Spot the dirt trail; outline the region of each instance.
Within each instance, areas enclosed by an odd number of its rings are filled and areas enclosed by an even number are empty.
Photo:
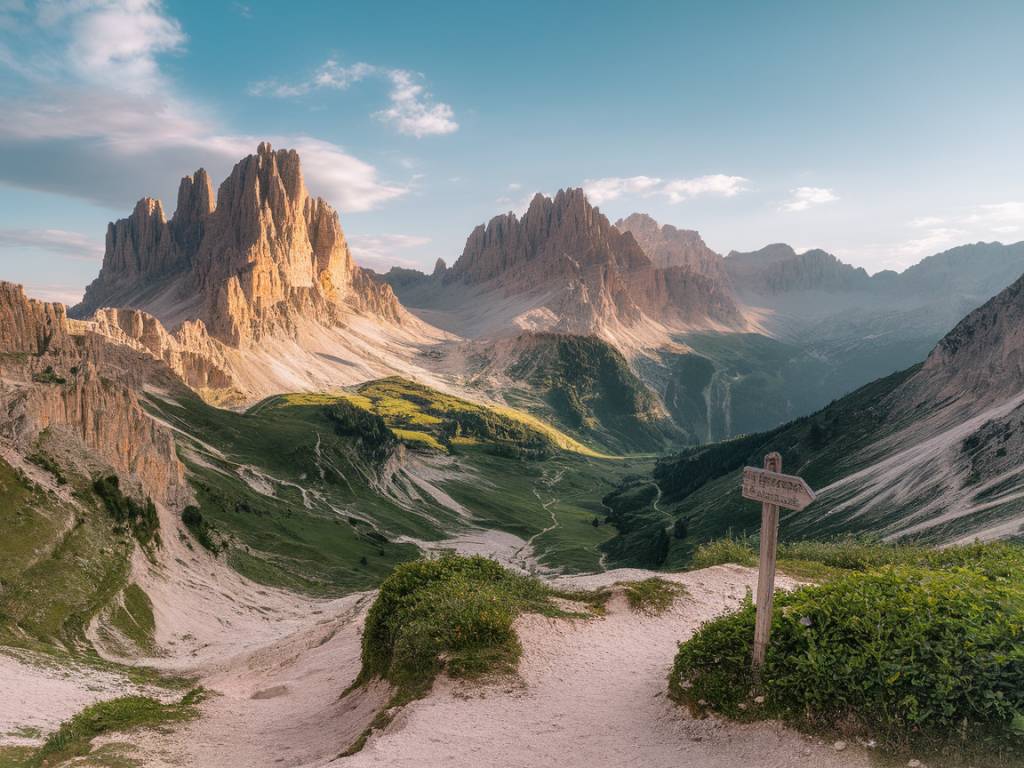
[[[864,751],[852,748],[840,753],[776,723],[741,725],[711,718],[694,720],[665,697],[666,679],[678,642],[689,636],[703,621],[737,605],[756,579],[756,571],[737,567],[722,566],[668,577],[685,585],[689,593],[664,617],[644,618],[630,612],[622,596],[614,598],[604,619],[569,621],[526,615],[516,624],[525,650],[520,667],[522,681],[484,686],[439,681],[430,697],[406,707],[387,731],[372,738],[360,754],[330,763],[333,768],[401,768],[502,766],[506,768],[621,766],[711,768],[866,768],[870,763]],[[557,580],[564,585],[593,587],[651,575],[643,571],[617,571]]]

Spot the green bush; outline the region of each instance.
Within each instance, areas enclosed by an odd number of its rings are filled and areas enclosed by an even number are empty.
[[[533,611],[556,615],[560,613],[549,600],[555,593],[537,580],[516,574],[487,558],[447,555],[435,560],[420,560],[399,565],[382,584],[377,599],[368,613],[362,641],[362,668],[358,683],[379,676],[393,682],[409,696],[422,695],[443,666],[452,676],[469,676],[513,670],[522,650],[512,625],[519,612]]]
[[[815,727],[854,726],[890,747],[952,741],[962,744],[984,734],[1005,733],[1024,705],[1024,550],[1007,544],[952,549],[921,556],[925,566],[888,565],[873,571],[847,573],[826,584],[777,595],[773,617],[772,636],[761,681],[764,705],[753,707],[748,704],[751,692],[750,663],[755,611],[749,600],[739,611],[706,624],[690,640],[681,645],[670,676],[670,692],[677,701],[704,705],[730,716],[779,716]],[[1007,575],[1007,566],[1015,561],[1017,572]]]
[[[215,529],[204,517],[200,509],[194,505],[188,505],[182,512],[181,518],[183,523],[200,545],[215,555],[219,553],[222,548],[214,538]]]
[[[151,499],[146,499],[145,503],[139,503],[134,499],[123,494],[119,485],[119,478],[115,475],[107,475],[96,479],[93,484],[93,490],[102,501],[107,511],[116,522],[127,525],[141,545],[148,547],[153,544],[160,547],[159,521],[156,509]]]

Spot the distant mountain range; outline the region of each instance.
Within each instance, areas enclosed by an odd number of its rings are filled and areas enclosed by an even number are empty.
[[[664,408],[664,412],[687,441],[706,442],[764,429],[811,411],[865,383],[919,361],[954,323],[1024,273],[1024,244],[976,243],[938,254],[901,273],[883,272],[872,276],[819,249],[798,253],[785,243],[722,257],[707,247],[697,232],[660,225],[646,214],[634,214],[613,225],[576,190],[562,190],[552,199],[537,196],[521,219],[512,214],[496,217],[472,232],[461,256],[450,268],[440,261],[431,275],[397,267],[379,278],[392,287],[404,305],[422,320],[478,343],[539,331],[594,336],[618,350]]]
[[[56,339],[91,339],[92,347],[154,365],[211,403],[246,406],[283,391],[320,391],[396,375],[493,406],[522,408],[601,452],[658,452],[769,430],[921,359],[962,317],[1024,273],[1024,245],[970,244],[928,258],[904,272],[870,275],[819,249],[798,253],[784,243],[720,257],[695,232],[662,225],[640,212],[612,224],[578,189],[563,190],[551,198],[537,195],[521,217],[508,213],[474,229],[451,267],[440,260],[431,274],[396,268],[380,276],[355,265],[335,210],[306,192],[298,154],[261,144],[256,153],[240,161],[216,192],[203,169],[182,179],[175,214],[168,220],[159,201],[144,197],[129,218],[110,224],[101,272],[66,318],[62,308],[27,301],[11,286],[3,294],[19,318],[41,312]]]

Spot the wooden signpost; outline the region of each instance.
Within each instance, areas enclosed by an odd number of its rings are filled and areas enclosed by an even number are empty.
[[[782,462],[780,453],[772,452],[765,456],[763,469],[746,466],[742,480],[742,494],[744,498],[762,502],[762,521],[760,541],[760,553],[752,666],[756,677],[763,665],[770,634],[773,603],[777,548],[779,513],[780,507],[799,511],[815,500],[815,493],[801,477],[781,474]]]

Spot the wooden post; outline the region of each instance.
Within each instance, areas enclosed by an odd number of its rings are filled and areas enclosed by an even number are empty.
[[[762,507],[762,520],[760,540],[760,555],[756,604],[756,614],[752,664],[755,680],[759,680],[759,674],[764,662],[771,628],[777,549],[779,514],[779,505],[763,502]],[[764,470],[781,474],[782,466],[781,455],[775,451],[766,455],[764,461]]]

